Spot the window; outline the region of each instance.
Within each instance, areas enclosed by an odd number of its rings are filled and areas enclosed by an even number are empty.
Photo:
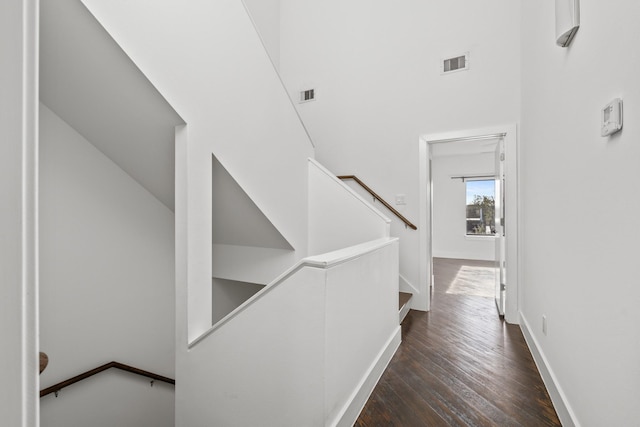
[[[465,182],[466,186],[466,234],[474,236],[490,236],[495,234],[495,180],[490,179],[488,180],[468,180]]]

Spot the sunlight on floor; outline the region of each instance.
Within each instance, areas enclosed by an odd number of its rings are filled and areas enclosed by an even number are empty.
[[[493,298],[495,294],[495,269],[491,267],[469,266],[464,265],[460,268],[456,275],[447,288],[446,293],[449,294],[476,296],[489,298]]]

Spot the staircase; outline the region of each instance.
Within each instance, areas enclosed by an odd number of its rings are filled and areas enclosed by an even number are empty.
[[[410,309],[410,302],[413,297],[413,294],[404,292],[399,292],[399,323],[401,324],[408,313]]]
[[[353,181],[362,189],[372,197],[373,204],[378,201],[391,213],[404,223],[405,227],[413,230],[417,230],[417,227],[406,218],[366,184],[364,182],[354,175],[341,175],[337,178],[343,181]],[[403,321],[410,309],[410,302],[413,297],[413,293],[399,292],[399,324]]]
[[[146,2],[107,2],[100,0],[82,0],[96,18],[170,103],[177,106],[186,125],[176,128],[175,155],[176,339],[175,368],[180,387],[175,392],[175,425],[352,425],[400,342],[400,330],[393,300],[399,288],[399,239],[390,237],[391,221],[313,160],[314,146],[241,1],[233,0],[210,2],[154,2],[151,20]],[[221,302],[230,286],[246,287],[267,284],[245,300],[235,298],[215,315],[212,301]],[[189,31],[181,31],[176,21],[189,24]]]

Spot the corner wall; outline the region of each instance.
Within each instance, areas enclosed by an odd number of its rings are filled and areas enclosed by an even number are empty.
[[[40,115],[40,347],[49,357],[49,365],[41,376],[42,389],[111,361],[115,361],[174,378],[175,351],[174,342],[175,317],[173,213],[163,204],[45,106],[41,104]],[[151,388],[147,379],[110,370],[63,390],[57,399],[52,394],[41,399],[43,426],[91,425],[97,427],[114,425],[173,426],[174,388],[159,383]]]
[[[522,217],[522,314],[546,363],[547,381],[555,380],[555,403],[562,403],[560,414],[565,425],[599,426],[604,425],[636,425],[640,416],[638,393],[640,342],[638,336],[640,292],[637,269],[640,201],[638,194],[640,147],[640,78],[640,56],[637,43],[640,36],[636,19],[640,14],[640,3],[632,0],[580,0],[581,26],[569,49],[555,46],[555,19],[554,2],[523,2],[522,19],[523,87],[521,141]],[[600,110],[616,96],[624,99],[624,130],[609,138],[600,137]],[[542,334],[542,315],[547,317],[548,333]]]

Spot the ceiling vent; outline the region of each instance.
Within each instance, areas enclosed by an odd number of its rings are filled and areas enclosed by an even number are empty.
[[[316,96],[316,92],[315,89],[308,89],[300,92],[300,94],[299,103],[303,103],[307,102],[314,101]]]
[[[469,54],[465,52],[465,54],[458,56],[445,59],[441,60],[441,73],[446,74],[459,71],[464,71],[469,69]]]

